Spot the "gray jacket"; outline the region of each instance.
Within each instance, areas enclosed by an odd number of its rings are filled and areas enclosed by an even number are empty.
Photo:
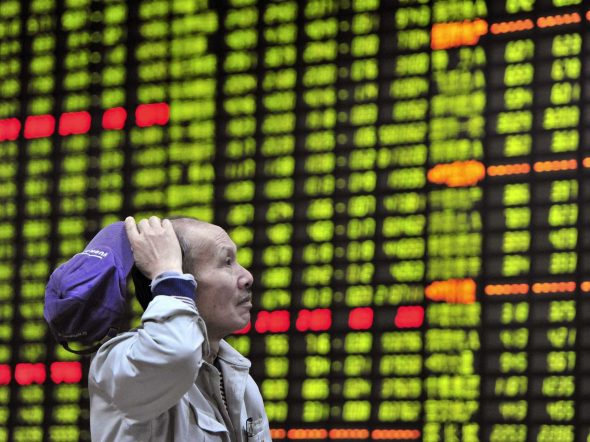
[[[219,370],[203,359],[203,353],[208,354],[209,348],[205,325],[192,300],[183,297],[155,296],[142,316],[142,327],[119,335],[103,345],[92,360],[89,375],[91,437],[93,441],[123,442],[132,441],[173,441],[264,442],[271,441],[268,421],[259,389],[249,374],[250,362],[223,340],[220,344],[218,359],[224,381],[227,404],[227,410],[221,399]]]

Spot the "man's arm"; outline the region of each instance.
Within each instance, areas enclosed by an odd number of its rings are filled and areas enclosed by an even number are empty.
[[[166,271],[166,279],[153,287],[154,298],[142,316],[142,328],[133,333],[114,338],[101,347],[91,364],[89,381],[102,391],[126,417],[141,421],[151,419],[175,405],[195,381],[202,359],[203,348],[206,339],[204,323],[198,314],[194,303],[195,281],[181,276],[181,254],[179,244],[170,222],[153,217],[148,221],[143,219],[136,228],[133,218],[126,219],[126,227],[137,267],[152,280]],[[180,277],[174,278],[174,273]]]

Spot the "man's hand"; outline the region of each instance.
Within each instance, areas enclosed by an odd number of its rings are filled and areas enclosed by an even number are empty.
[[[172,271],[182,273],[182,253],[178,239],[173,229],[171,222],[167,219],[161,220],[155,216],[151,216],[149,220],[143,219],[136,225],[134,217],[126,217],[125,222],[126,232],[132,249],[136,266],[145,276],[152,280],[161,273],[168,271]]]

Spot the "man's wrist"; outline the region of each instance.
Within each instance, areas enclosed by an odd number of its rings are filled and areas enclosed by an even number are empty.
[[[170,270],[166,270],[168,271],[163,271],[159,273],[154,277],[152,281],[152,285],[163,279],[170,277],[181,277],[185,275],[180,271]]]
[[[167,268],[160,268],[150,274],[152,275],[147,275],[147,272],[146,274],[150,279],[155,281],[155,280],[159,278],[163,275],[174,275],[172,274],[182,275],[183,273],[182,269],[175,267],[171,267]]]
[[[192,274],[176,272],[177,271],[167,271],[156,276],[150,285],[151,290],[154,296],[162,295],[171,296],[183,296],[195,300],[196,294],[197,282]]]

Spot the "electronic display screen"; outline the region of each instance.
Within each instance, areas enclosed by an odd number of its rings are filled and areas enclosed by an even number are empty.
[[[1,0],[0,9],[0,441],[90,441],[87,383],[88,361],[64,350],[54,341],[42,316],[45,285],[54,268],[80,251],[101,227],[125,217],[188,215],[223,226],[239,247],[238,260],[255,275],[254,306],[249,326],[226,339],[253,362],[252,372],[264,398],[274,440],[327,440],[573,442],[590,441],[590,141],[590,81],[590,13],[582,0],[231,0],[220,2],[201,0]],[[131,300],[131,324],[137,324],[142,308]]]

